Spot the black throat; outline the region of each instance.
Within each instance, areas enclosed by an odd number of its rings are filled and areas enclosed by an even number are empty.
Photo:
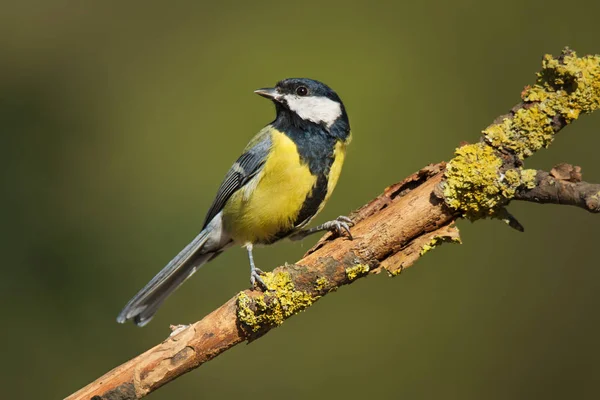
[[[333,160],[333,151],[335,144],[338,140],[345,141],[350,134],[350,127],[347,115],[344,106],[341,104],[341,114],[335,122],[329,127],[322,123],[320,124],[307,120],[301,118],[282,104],[275,102],[277,114],[276,120],[272,122],[272,126],[276,129],[285,134],[296,143],[302,161],[308,164],[310,170],[315,176],[324,172],[328,174],[331,163],[323,162],[327,159]],[[327,164],[325,172],[323,164]]]

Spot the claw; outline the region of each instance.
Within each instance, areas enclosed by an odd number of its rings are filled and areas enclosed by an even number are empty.
[[[354,240],[351,234],[349,224],[342,222],[336,221],[335,228],[337,232],[338,235],[341,236],[343,235],[343,231],[345,231],[347,235],[350,240]]]
[[[269,288],[261,277],[262,276],[260,275],[265,273],[257,269],[256,269],[252,271],[251,272],[250,280],[251,284],[251,288],[253,289],[260,285],[264,290],[269,290]]]
[[[354,239],[353,238],[350,232],[350,224],[344,221],[340,221],[339,218],[338,219],[327,222],[329,223],[323,224],[324,228],[330,231],[335,233],[339,236],[343,236],[343,233],[346,232],[347,236],[352,240]]]
[[[354,225],[353,221],[349,218],[345,216],[340,216],[335,220],[331,221],[333,230],[335,230],[338,235],[342,236],[344,231],[345,231],[349,239],[354,240],[350,231],[350,227]]]
[[[339,216],[336,220],[338,221],[347,223],[350,226],[354,226],[355,224],[353,221],[353,220],[346,216]]]

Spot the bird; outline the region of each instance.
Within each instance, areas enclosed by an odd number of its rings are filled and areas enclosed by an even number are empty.
[[[312,228],[305,227],[320,212],[332,193],[338,181],[346,153],[346,148],[352,137],[347,112],[338,94],[322,82],[306,78],[289,78],[280,81],[273,87],[254,90],[256,94],[273,101],[277,117],[253,137],[227,173],[206,216],[200,233],[182,250],[144,287],[130,300],[117,317],[117,322],[124,323],[131,319],[137,326],[144,326],[150,321],[166,298],[202,266],[232,246],[239,245],[246,248],[250,265],[250,281],[252,289],[269,289],[261,277],[264,273],[254,264],[253,249],[254,245],[268,245],[285,238],[297,241],[316,232],[329,231],[352,238],[350,231],[352,220],[342,216]]]

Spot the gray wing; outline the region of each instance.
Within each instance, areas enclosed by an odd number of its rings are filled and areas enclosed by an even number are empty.
[[[214,225],[209,224],[220,212],[231,195],[244,186],[261,171],[271,146],[270,131],[268,126],[260,132],[248,145],[245,150],[227,174],[207,215],[202,232],[187,246],[142,289],[133,297],[118,316],[117,321],[122,323],[129,319],[133,319],[137,325],[142,326],[148,323],[164,300],[174,291],[202,265],[217,256],[225,248],[221,247],[215,248],[210,243],[213,234],[221,238],[220,227],[221,221],[217,220]]]
[[[205,218],[203,230],[210,222],[224,207],[228,199],[237,191],[242,188],[255,176],[261,171],[270,150],[271,144],[270,125],[259,132],[250,142],[243,153],[233,165],[227,173]]]

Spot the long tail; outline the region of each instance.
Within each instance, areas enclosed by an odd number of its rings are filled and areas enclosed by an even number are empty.
[[[188,278],[198,269],[203,265],[218,255],[219,251],[208,252],[204,248],[210,236],[210,229],[206,229],[201,232],[142,289],[128,302],[117,318],[117,322],[122,323],[133,318],[135,324],[139,326],[144,326],[150,321],[164,300],[180,286]]]

